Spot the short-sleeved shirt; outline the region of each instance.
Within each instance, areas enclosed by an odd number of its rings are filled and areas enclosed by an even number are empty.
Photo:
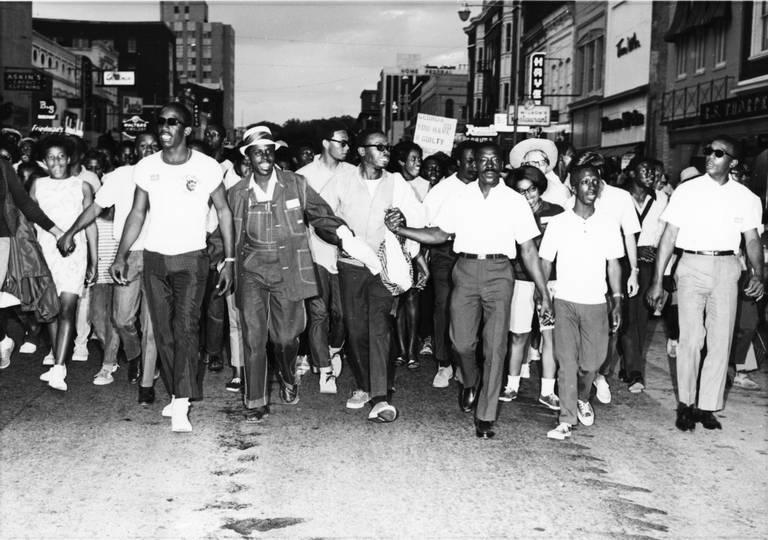
[[[538,210],[533,214],[541,235],[544,234],[549,223],[554,217],[564,212],[564,207],[542,200]],[[528,281],[533,281],[529,274],[519,253],[514,262],[515,278],[519,280]],[[549,280],[556,280],[556,268],[550,276],[544,276]]]
[[[93,193],[97,193],[101,187],[102,183],[97,175],[91,171],[88,170],[83,167],[77,177],[90,186],[93,192]]]
[[[454,174],[442,180],[430,189],[423,201],[426,216],[426,221],[429,226],[434,226],[439,215],[448,202],[453,199],[461,198],[463,192],[467,185],[476,184],[476,181],[466,184]]]
[[[94,202],[102,208],[115,207],[113,226],[113,233],[115,240],[120,241],[125,223],[132,207],[135,190],[135,185],[133,177],[134,165],[127,165],[118,168],[104,176],[102,186],[94,197]],[[130,249],[131,251],[144,250],[144,240],[149,220],[147,216],[139,236]]]
[[[679,228],[675,246],[681,249],[697,251],[738,251],[742,233],[759,227],[761,223],[762,209],[760,199],[747,188],[739,183],[729,180],[720,185],[706,173],[681,184],[675,189],[665,210],[661,216],[661,220]]]
[[[410,181],[408,183],[414,191],[419,202],[423,202],[430,189],[431,185],[429,181],[421,177],[417,177]]]
[[[607,216],[596,211],[591,217],[584,219],[577,215],[571,210],[567,210],[551,219],[543,237],[539,250],[540,257],[549,261],[556,261],[557,281],[555,298],[581,304],[604,304],[607,290],[606,277],[606,261],[621,258],[624,254],[623,240],[618,225]]]
[[[647,194],[642,204],[639,206],[633,196],[632,200],[641,226],[642,227],[637,239],[637,247],[646,246],[657,247],[659,243],[664,227],[659,218],[665,209],[668,202],[668,196],[662,191],[654,191],[654,195]]]
[[[604,214],[613,221],[618,224],[623,235],[637,234],[641,229],[640,225],[631,195],[627,191],[608,184],[603,181],[601,187],[600,194],[595,203],[595,212]],[[575,197],[571,197],[567,206],[569,209],[573,209],[575,202]]]
[[[517,254],[516,243],[522,243],[539,235],[539,230],[529,205],[524,197],[501,182],[489,190],[488,196],[484,197],[477,181],[467,185],[458,193],[459,197],[449,199],[435,221],[435,225],[446,232],[455,234],[454,249],[455,253],[482,254],[505,254],[512,260]]]
[[[222,171],[220,165],[212,158],[193,150],[189,160],[183,164],[169,165],[162,160],[162,151],[140,160],[134,170],[134,180],[136,185],[147,192],[149,198],[148,223],[144,249],[166,255],[176,255],[206,248],[206,226],[209,207],[208,203],[212,192],[222,183]]]

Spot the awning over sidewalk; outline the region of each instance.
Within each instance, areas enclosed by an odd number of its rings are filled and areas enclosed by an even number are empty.
[[[730,21],[731,17],[730,1],[710,1],[704,2],[689,0],[677,1],[672,22],[664,37],[665,41],[674,42],[684,35],[701,28],[704,28],[722,22],[724,23]]]

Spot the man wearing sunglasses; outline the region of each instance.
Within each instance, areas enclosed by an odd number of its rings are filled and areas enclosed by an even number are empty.
[[[341,253],[338,260],[343,316],[347,332],[348,358],[358,387],[347,402],[347,408],[361,409],[369,402],[373,405],[367,419],[377,422],[392,422],[398,417],[398,410],[387,401],[392,373],[390,363],[391,331],[391,314],[393,307],[393,296],[380,277],[381,265],[377,259],[370,262],[355,258],[351,253]],[[322,194],[336,214],[347,222],[349,226],[374,252],[378,252],[385,238],[385,213],[389,208],[399,207],[410,224],[421,228],[424,223],[423,210],[412,188],[399,176],[385,171],[390,159],[390,147],[384,134],[376,130],[362,133],[358,138],[357,151],[361,161],[360,166],[351,170],[347,169],[337,172],[324,188]],[[418,254],[419,246],[416,242],[406,245],[411,256]]]
[[[676,427],[682,431],[693,430],[698,421],[707,429],[721,429],[721,423],[712,413],[723,408],[723,396],[739,295],[738,282],[742,270],[737,254],[743,236],[750,268],[751,276],[743,292],[756,300],[763,296],[763,253],[758,230],[761,220],[761,202],[748,188],[728,178],[730,171],[739,163],[740,151],[738,143],[728,136],[718,136],[704,148],[706,173],[679,185],[660,219],[666,223],[659,246],[652,284],[647,294],[649,305],[661,308],[663,273],[674,249],[679,248],[683,251],[676,273],[680,334],[677,350],[677,378],[679,402],[677,412]],[[702,360],[701,351],[706,343],[707,356]]]
[[[182,104],[172,102],[161,109],[157,122],[161,151],[142,159],[135,167],[133,177],[136,187],[132,207],[126,221],[115,260],[109,271],[117,285],[126,285],[129,275],[129,250],[139,236],[146,217],[148,224],[144,239],[143,278],[162,374],[172,393],[172,401],[161,413],[171,419],[173,432],[189,432],[192,428],[188,417],[189,401],[203,397],[198,381],[199,357],[198,341],[200,312],[209,269],[206,247],[206,226],[210,199],[216,209],[224,248],[224,259],[217,286],[222,295],[227,293],[232,283],[234,252],[232,215],[227,204],[220,165],[213,159],[188,147],[186,141],[192,130],[192,115]]]
[[[344,327],[343,323],[337,264],[337,247],[321,239],[310,225],[309,243],[317,277],[318,294],[307,301],[309,316],[308,336],[309,346],[313,363],[320,371],[320,393],[337,394],[336,379],[341,372],[342,362],[340,353],[344,340]],[[345,171],[355,171],[355,166],[345,162],[350,148],[349,136],[345,126],[337,122],[330,121],[321,125],[320,141],[322,149],[321,153],[315,156],[313,161],[298,170],[297,174],[305,177],[310,187],[319,194],[334,174]]]

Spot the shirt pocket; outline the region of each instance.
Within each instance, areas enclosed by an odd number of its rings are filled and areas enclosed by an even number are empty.
[[[273,217],[271,212],[265,209],[256,207],[249,209],[248,216],[245,225],[245,233],[250,243],[256,245],[270,245],[275,243],[272,232],[273,224]]]
[[[294,208],[286,208],[286,217],[288,224],[289,230],[292,235],[298,236],[306,234],[306,227],[304,221],[304,213],[302,207],[298,207]]]

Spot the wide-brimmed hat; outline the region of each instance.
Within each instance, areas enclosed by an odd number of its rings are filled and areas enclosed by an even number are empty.
[[[276,144],[270,129],[265,126],[254,126],[246,131],[243,137],[242,145],[240,149],[241,154],[245,157],[247,148],[254,146],[274,146]]]
[[[692,178],[703,175],[697,168],[693,166],[689,166],[681,171],[680,176],[680,181],[681,183]]]
[[[509,165],[515,169],[521,166],[525,155],[532,150],[539,150],[545,153],[549,161],[549,165],[553,168],[557,165],[558,155],[558,151],[554,141],[548,139],[538,138],[529,138],[520,142],[511,149],[509,156]]]

